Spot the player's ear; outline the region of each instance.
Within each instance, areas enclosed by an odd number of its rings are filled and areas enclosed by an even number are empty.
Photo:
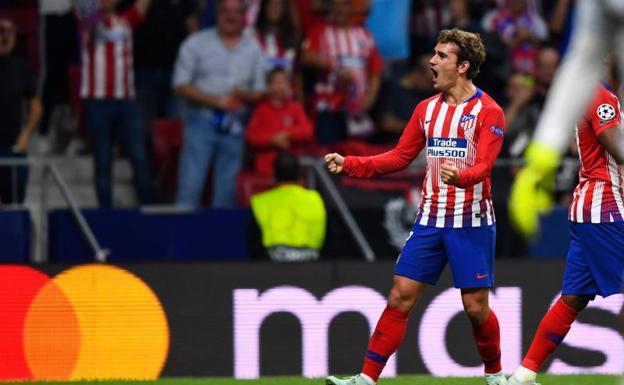
[[[458,69],[460,74],[465,74],[467,73],[470,66],[470,62],[468,61],[464,61],[459,64]]]

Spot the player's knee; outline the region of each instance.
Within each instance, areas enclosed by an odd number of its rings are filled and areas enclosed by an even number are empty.
[[[577,311],[581,311],[586,308],[586,307],[592,298],[590,296],[574,295],[562,295],[561,298],[562,301]]]
[[[488,308],[487,302],[483,301],[474,300],[472,301],[464,301],[463,306],[464,306],[464,310],[468,317],[472,320],[479,320],[483,319],[486,312]]]
[[[393,287],[390,292],[388,298],[388,307],[399,309],[403,311],[409,311],[414,306],[416,299],[414,295],[408,291],[402,290],[397,287]]]

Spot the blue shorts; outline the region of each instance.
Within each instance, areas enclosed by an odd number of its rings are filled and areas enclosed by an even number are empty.
[[[440,228],[415,224],[396,263],[395,274],[432,285],[436,284],[447,262],[450,266],[455,288],[478,288],[494,286],[494,263],[496,228],[496,224],[479,227],[455,228]]]
[[[605,297],[618,293],[623,293],[622,282],[622,274],[624,270],[624,222],[602,223],[598,224],[570,222],[571,236],[570,248],[568,252],[562,292],[563,294],[599,296]]]

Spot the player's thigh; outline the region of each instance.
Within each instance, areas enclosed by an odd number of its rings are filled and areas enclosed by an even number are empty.
[[[454,286],[461,289],[480,288],[488,288],[494,286],[494,264],[496,229],[496,224],[486,226],[448,229],[445,234],[444,241],[445,248],[453,277]]]
[[[574,224],[575,229],[582,245],[584,254],[592,276],[597,289],[597,293],[604,297],[614,294],[624,292],[622,289],[622,271],[624,271],[624,222],[615,222],[611,223],[589,224]]]
[[[423,226],[415,223],[397,260],[395,270],[395,275],[405,277],[415,281],[435,285],[447,261],[444,248],[442,237],[444,229],[428,226]]]
[[[586,256],[584,243],[579,235],[577,224],[570,222],[570,232],[571,238],[566,260],[566,264],[563,281],[562,295],[584,295],[595,296],[597,293],[597,288],[590,268]]]

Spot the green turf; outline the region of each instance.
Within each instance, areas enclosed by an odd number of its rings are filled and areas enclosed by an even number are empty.
[[[10,384],[43,384],[48,385],[59,384],[68,384],[73,385],[86,384],[109,385],[223,385],[239,384],[244,385],[324,385],[324,379],[306,379],[299,377],[264,377],[258,380],[236,380],[228,378],[197,378],[163,379],[156,381],[113,381],[91,382],[57,382],[37,383],[31,382],[9,383],[0,383],[1,385]],[[480,378],[436,378],[428,376],[401,376],[391,379],[382,379],[378,385],[483,385],[484,381]],[[618,377],[610,376],[556,376],[540,375],[538,381],[543,385],[619,385]]]

